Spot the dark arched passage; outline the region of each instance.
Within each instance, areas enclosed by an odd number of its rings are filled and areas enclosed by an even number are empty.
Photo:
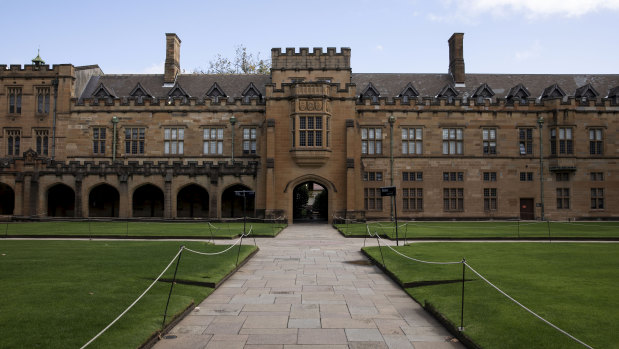
[[[209,193],[202,187],[195,184],[191,184],[180,190],[177,195],[177,217],[199,217],[204,218],[209,216]]]
[[[225,190],[222,195],[221,208],[222,218],[244,217],[244,197],[235,195],[235,191],[250,191],[251,189],[243,185],[238,184],[230,187]],[[247,216],[251,217],[254,215],[255,201],[255,196],[249,196],[245,198],[246,212]]]
[[[296,221],[326,221],[328,218],[328,191],[321,185],[312,181],[307,181],[296,186],[293,191],[293,219]]]
[[[66,185],[62,184],[56,184],[48,189],[47,194],[47,215],[53,217],[75,217],[75,193],[73,189]]]
[[[15,200],[15,195],[13,189],[9,186],[3,183],[0,183],[0,215],[12,215],[14,210]]]
[[[88,203],[89,207],[89,217],[119,217],[119,193],[117,189],[110,185],[106,184],[100,184],[90,191]]]
[[[151,184],[146,184],[136,189],[133,194],[132,205],[133,217],[163,217],[164,211],[164,194],[161,189]]]

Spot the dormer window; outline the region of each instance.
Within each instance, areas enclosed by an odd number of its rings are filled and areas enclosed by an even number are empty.
[[[472,96],[474,98],[476,98],[476,102],[479,104],[483,104],[485,100],[490,100],[495,94],[491,88],[485,83],[484,83],[476,89]]]
[[[522,104],[527,104],[530,93],[523,84],[519,84],[510,89],[510,90],[506,97],[508,103],[512,103],[516,100],[517,100]]]
[[[566,94],[557,83],[556,85],[556,83],[544,89],[544,90],[541,97],[543,99],[549,99],[562,98],[567,95]]]
[[[143,104],[145,96],[149,98],[153,96],[139,83],[138,83],[134,89],[130,92],[130,96],[134,97],[136,100],[138,104]]]
[[[459,93],[450,85],[445,85],[439,92],[436,96],[436,98],[444,98],[447,100],[447,104],[453,104],[455,99],[455,97],[457,97]]]
[[[410,99],[412,98],[416,98],[419,94],[417,90],[413,87],[411,83],[408,83],[406,87],[402,91],[399,95],[400,98],[402,98],[402,103],[408,104]]]
[[[188,93],[186,93],[184,89],[177,83],[174,86],[169,92],[168,95],[168,103],[171,104],[172,100],[178,98],[182,100],[182,103],[187,103],[188,98],[190,97]]]
[[[372,104],[373,103],[378,103],[378,99],[380,95],[379,91],[375,88],[371,82],[369,84],[360,95],[360,98],[362,101],[367,98],[367,99],[371,99]]]
[[[97,99],[111,99],[116,97],[112,90],[108,88],[102,83],[99,84],[99,85],[92,94],[92,98],[93,97]]]
[[[213,101],[218,102],[220,98],[225,97],[223,98],[227,97],[226,93],[223,90],[217,83],[214,83],[208,91],[207,90],[206,96],[211,98]]]
[[[242,95],[244,103],[249,103],[252,97],[253,98],[257,98],[261,99],[262,95],[258,89],[257,89],[253,83],[250,83],[248,87],[243,91]]]
[[[590,100],[595,100],[599,95],[599,94],[593,87],[590,83],[576,89],[575,95],[575,99],[576,98],[581,100],[581,102],[586,103]]]

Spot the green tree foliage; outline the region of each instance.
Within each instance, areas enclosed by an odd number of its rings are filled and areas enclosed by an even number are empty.
[[[321,219],[327,219],[328,217],[328,195],[326,190],[322,190],[315,198],[312,209],[315,211],[319,212],[319,215]]]
[[[205,71],[200,68],[194,70],[194,74],[270,74],[271,64],[270,60],[260,59],[260,53],[255,55],[247,52],[247,48],[242,45],[236,46],[235,55],[233,59],[217,54],[213,60],[209,61],[209,68]]]
[[[307,182],[295,188],[293,196],[294,217],[301,217],[303,209],[305,208],[309,199],[309,192]]]

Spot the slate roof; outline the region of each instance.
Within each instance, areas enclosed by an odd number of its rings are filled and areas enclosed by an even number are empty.
[[[203,74],[201,75],[193,74],[181,75],[177,78],[176,84],[191,97],[203,98],[216,82],[227,96],[232,97],[240,98],[251,82],[264,96],[265,92],[265,85],[270,82],[270,76],[266,75],[225,75]],[[119,97],[128,97],[135,88],[138,83],[153,96],[159,98],[167,98],[168,94],[173,88],[172,86],[164,87],[163,74],[130,74],[126,75],[111,75],[95,76],[91,77],[80,98],[90,98],[102,83],[109,90],[114,91],[114,94]]]
[[[606,97],[610,89],[619,86],[619,74],[594,75],[578,74],[466,74],[465,87],[454,87],[461,97],[465,96],[471,97],[480,86],[485,83],[490,86],[495,94],[493,98],[505,98],[513,87],[519,84],[523,84],[534,98],[540,97],[545,89],[556,83],[569,96],[574,96],[577,88],[581,87],[589,83],[599,92],[601,97]],[[448,84],[453,86],[453,80],[450,74],[408,74],[386,73],[353,73],[351,81],[357,85],[357,91],[362,91],[371,83],[380,93],[380,97],[396,97],[410,82],[415,88],[421,97],[434,97]]]

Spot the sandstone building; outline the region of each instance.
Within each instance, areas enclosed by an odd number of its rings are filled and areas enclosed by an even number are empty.
[[[166,57],[164,74],[105,75],[98,66],[47,65],[37,56],[32,65],[0,65],[0,214],[18,216],[221,218],[242,216],[241,204],[234,192],[242,189],[256,191],[248,206],[253,217],[292,217],[294,189],[305,182],[318,183],[328,191],[328,217],[388,219],[392,212],[390,197],[380,197],[379,187],[395,185],[397,213],[401,219],[541,219],[606,219],[619,217],[619,207],[612,198],[619,196],[619,75],[588,75],[466,74],[463,56],[463,34],[457,32],[449,40],[449,72],[433,74],[391,74],[353,73],[350,63],[351,49],[273,49],[271,75],[223,75],[181,74],[180,53],[181,40],[174,34],[166,34]]]

